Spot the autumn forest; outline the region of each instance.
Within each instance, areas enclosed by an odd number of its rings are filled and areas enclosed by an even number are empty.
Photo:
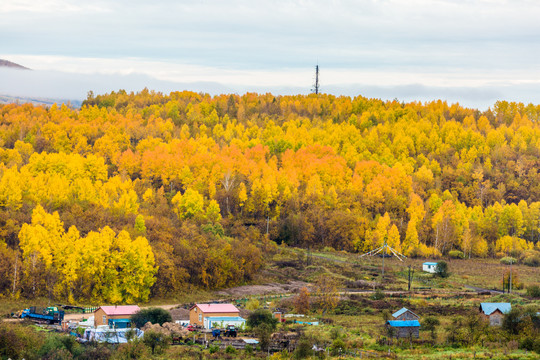
[[[136,94],[122,91],[101,95],[90,93],[80,110],[64,106],[0,105],[0,294],[25,297],[47,296],[74,302],[134,303],[195,288],[213,289],[246,283],[265,265],[265,256],[281,244],[311,249],[331,248],[361,254],[385,242],[409,257],[436,258],[457,252],[465,257],[540,256],[540,106],[500,101],[484,112],[438,101],[424,104],[326,95],[280,96],[251,94],[214,96],[190,92],[158,93],[146,90]]]

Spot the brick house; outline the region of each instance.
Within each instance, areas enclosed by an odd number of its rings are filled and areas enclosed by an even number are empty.
[[[135,305],[125,305],[123,306],[102,306],[97,309],[94,313],[94,323],[96,327],[102,325],[106,325],[113,326],[118,328],[122,328],[131,327],[130,316],[140,311],[139,306]]]
[[[205,326],[205,318],[212,317],[239,317],[239,309],[231,304],[196,304],[190,308],[190,324],[194,325]]]

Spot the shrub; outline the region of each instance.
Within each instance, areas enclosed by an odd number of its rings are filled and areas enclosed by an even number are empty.
[[[38,334],[32,329],[28,327],[12,324],[4,324],[0,323],[0,358],[9,358],[16,359],[28,357],[32,357],[32,354],[36,354],[37,350],[40,348],[44,341],[43,336]]]
[[[512,264],[516,264],[517,263],[517,259],[512,257],[504,257],[500,259],[501,264],[508,265]]]
[[[310,310],[310,305],[309,298],[310,294],[307,288],[303,287],[300,291],[300,293],[293,299],[295,310],[296,312],[302,314],[308,314]]]
[[[527,288],[527,295],[536,298],[540,298],[540,286],[536,285],[532,285]]]
[[[464,253],[461,251],[457,250],[453,250],[448,253],[448,254],[450,258],[459,259],[463,259],[464,257]]]
[[[530,351],[532,351],[534,350],[535,340],[533,337],[529,336],[522,340],[520,344],[520,348]]]
[[[258,309],[259,307],[260,309],[260,302],[255,298],[251,298],[253,299],[248,300],[245,307],[246,307],[247,310],[249,310],[253,311]]]
[[[448,265],[447,263],[443,261],[439,261],[436,266],[435,271],[435,275],[440,277],[442,278],[446,278],[451,275],[450,274],[448,270]]]
[[[343,351],[345,348],[345,344],[343,340],[339,338],[335,340],[334,340],[332,344],[331,350],[331,354],[334,356],[340,355]]]
[[[540,265],[540,255],[536,254],[532,255],[530,255],[524,258],[526,259],[523,260],[523,264],[533,267],[539,267]]]
[[[340,328],[334,327],[333,327],[330,332],[330,338],[333,340],[337,340],[335,339],[341,338],[342,334],[342,330]]]
[[[49,358],[68,358],[80,355],[83,351],[80,345],[75,339],[74,337],[55,334],[50,334],[52,335],[47,336],[44,344],[41,348],[39,352],[42,358],[48,357]]]
[[[107,360],[112,357],[112,353],[108,345],[100,344],[96,346],[84,346],[85,351],[78,357],[78,360]],[[138,344],[146,351],[145,346],[140,343]],[[120,350],[122,344],[118,349]]]
[[[385,298],[385,295],[383,291],[379,289],[378,289],[371,295],[371,299],[376,300],[381,300]]]
[[[252,345],[248,344],[247,344],[244,349],[247,354],[251,354],[253,353],[253,349]]]
[[[229,345],[228,345],[225,350],[226,353],[230,354],[234,354],[236,353],[236,349],[233,346]]]
[[[258,309],[250,314],[246,322],[249,327],[253,329],[260,326],[262,324],[266,324],[272,329],[270,330],[275,330],[278,321],[272,314],[269,310],[263,309]]]
[[[120,344],[116,351],[115,358],[122,359],[140,359],[148,357],[148,352],[146,347],[144,343],[140,341],[132,341],[124,344]]]
[[[312,347],[312,343],[306,338],[302,338],[299,342],[297,347],[294,353],[294,358],[297,359],[304,359],[309,357],[312,356],[313,352]]]
[[[147,330],[144,334],[142,342],[147,346],[150,347],[152,354],[158,353],[169,346],[170,342],[170,338],[163,333],[151,330]]]
[[[162,325],[167,322],[172,322],[172,318],[170,313],[164,309],[158,308],[146,308],[148,309],[143,309],[136,313],[131,316],[131,320],[134,325],[138,328],[142,327],[148,322],[153,324],[157,324]]]
[[[209,350],[210,354],[213,354],[219,351],[219,346],[215,345],[211,345],[210,347],[209,345]]]
[[[515,335],[519,333],[523,325],[523,313],[521,309],[517,308],[512,308],[503,318],[502,328],[510,334]]]
[[[254,328],[255,333],[259,340],[259,346],[260,346],[262,350],[267,350],[270,343],[272,332],[272,326],[267,323],[261,323],[261,324]]]

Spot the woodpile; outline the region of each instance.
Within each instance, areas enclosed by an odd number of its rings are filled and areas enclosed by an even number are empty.
[[[163,326],[156,324],[152,324],[148,322],[140,329],[144,331],[155,331],[164,334],[168,336],[175,337],[185,338],[189,337],[190,333],[187,329],[179,324],[173,323],[168,322],[163,324]]]

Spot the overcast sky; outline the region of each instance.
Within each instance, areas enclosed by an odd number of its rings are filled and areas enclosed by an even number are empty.
[[[403,0],[288,0],[245,1],[241,0],[152,0],[81,1],[71,0],[1,0],[0,5],[0,57],[34,69],[33,75],[1,71],[0,76],[0,93],[19,95],[29,91],[34,96],[84,97],[88,90],[100,92],[120,89],[139,90],[146,86],[163,91],[190,89],[212,93],[252,91],[282,93],[308,93],[313,82],[314,66],[318,63],[321,69],[321,90],[325,92],[410,101],[442,98],[468,106],[486,108],[499,99],[540,103],[540,2],[529,0]]]

